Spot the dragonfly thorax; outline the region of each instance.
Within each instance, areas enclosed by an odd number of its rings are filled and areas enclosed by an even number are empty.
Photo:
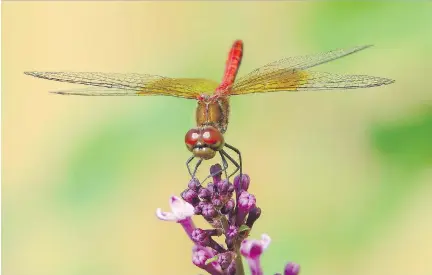
[[[197,127],[212,126],[219,130],[220,134],[224,134],[227,128],[228,123],[229,111],[229,102],[227,97],[216,95],[201,95],[198,100],[198,104],[196,110],[196,123]]]
[[[191,151],[196,157],[201,158],[207,160],[213,158],[216,154],[216,152],[222,149],[225,143],[224,138],[220,131],[216,128],[212,126],[203,126],[194,128],[188,131],[185,136],[185,143],[189,151]]]
[[[202,102],[209,103],[213,103],[217,101],[218,97],[217,95],[213,94],[204,94],[206,93],[199,95],[197,99]]]

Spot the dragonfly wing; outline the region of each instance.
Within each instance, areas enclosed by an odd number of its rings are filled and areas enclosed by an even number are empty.
[[[365,49],[373,45],[365,45],[363,46],[357,46],[352,48],[342,49],[338,49],[326,52],[308,55],[299,56],[286,58],[269,63],[261,67],[256,69],[247,75],[237,80],[237,82],[242,82],[246,80],[249,80],[262,77],[281,70],[305,70],[307,69],[349,55]]]
[[[348,89],[365,88],[391,84],[394,80],[378,77],[363,75],[342,75],[323,72],[283,70],[262,81],[254,81],[242,83],[242,85],[234,87],[231,93],[233,95],[266,92],[289,91],[307,91],[330,90],[339,90]]]
[[[70,95],[91,96],[132,96],[130,95],[138,96],[137,92],[134,90],[119,89],[115,88],[93,87],[86,87],[88,88],[76,89],[66,89],[62,90],[48,91],[51,93],[63,95]]]
[[[305,70],[316,66],[325,63],[335,60],[368,48],[373,45],[363,45],[350,48],[331,50],[331,51],[314,54],[301,56],[291,57],[285,58],[268,64],[264,66],[268,69],[275,69],[286,68],[300,70]]]
[[[67,95],[107,96],[148,95],[160,95],[173,96],[185,98],[194,99],[203,93],[211,93],[219,84],[214,81],[205,79],[171,78],[154,75],[140,74],[105,73],[93,72],[25,72],[25,74],[40,78],[57,81],[80,84],[98,87],[102,89],[75,90],[61,91],[55,93]]]
[[[350,89],[384,85],[394,82],[388,79],[361,75],[339,75],[327,73],[312,72],[305,70],[354,53],[372,46],[368,45],[344,49],[339,49],[321,53],[309,55],[285,58],[268,64],[256,69],[247,75],[239,79],[233,86],[231,94],[234,95],[260,92],[283,91],[316,90]]]

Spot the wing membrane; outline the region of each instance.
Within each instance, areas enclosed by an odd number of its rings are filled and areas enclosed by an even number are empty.
[[[293,73],[287,72],[276,75],[263,82],[255,83],[250,83],[250,85],[243,90],[234,90],[230,93],[234,95],[265,92],[292,91],[308,91],[331,90],[352,89],[373,87],[378,86],[391,84],[395,81],[393,80],[385,78],[362,75],[341,75],[323,72],[302,71]]]
[[[91,72],[25,72],[25,74],[40,78],[57,81],[100,87],[102,89],[70,90],[54,92],[59,94],[70,95],[105,96],[119,96],[142,95],[158,95],[173,96],[191,99],[194,99],[201,94],[211,92],[218,86],[218,83],[211,80],[203,79],[175,78],[170,78],[154,75],[138,74],[105,73]]]
[[[48,91],[51,93],[63,95],[69,95],[90,96],[124,96],[133,95],[138,96],[137,91],[133,90],[121,89],[114,88],[94,87],[86,87],[88,88],[76,89],[68,89],[62,90]]]
[[[341,75],[307,71],[306,69],[346,56],[370,47],[370,45],[344,49],[340,49],[327,52],[303,56],[285,58],[268,64],[253,71],[247,75],[239,79],[234,85],[230,94],[234,95],[263,92],[282,91],[321,90],[349,89],[370,87],[390,84],[395,81],[389,79],[362,75]]]

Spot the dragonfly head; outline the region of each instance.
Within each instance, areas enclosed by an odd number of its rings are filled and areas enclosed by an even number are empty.
[[[194,128],[188,131],[185,136],[185,143],[189,151],[190,151],[197,157],[207,160],[213,158],[216,154],[216,152],[222,149],[225,143],[223,136],[218,129],[212,126],[204,126],[200,127]]]

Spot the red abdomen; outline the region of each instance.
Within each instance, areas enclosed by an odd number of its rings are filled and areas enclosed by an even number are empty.
[[[226,62],[225,72],[221,83],[216,90],[216,94],[217,93],[224,95],[229,94],[229,90],[233,84],[239,68],[241,62],[243,51],[243,42],[240,40],[236,40],[233,44],[229,53],[228,58]]]

